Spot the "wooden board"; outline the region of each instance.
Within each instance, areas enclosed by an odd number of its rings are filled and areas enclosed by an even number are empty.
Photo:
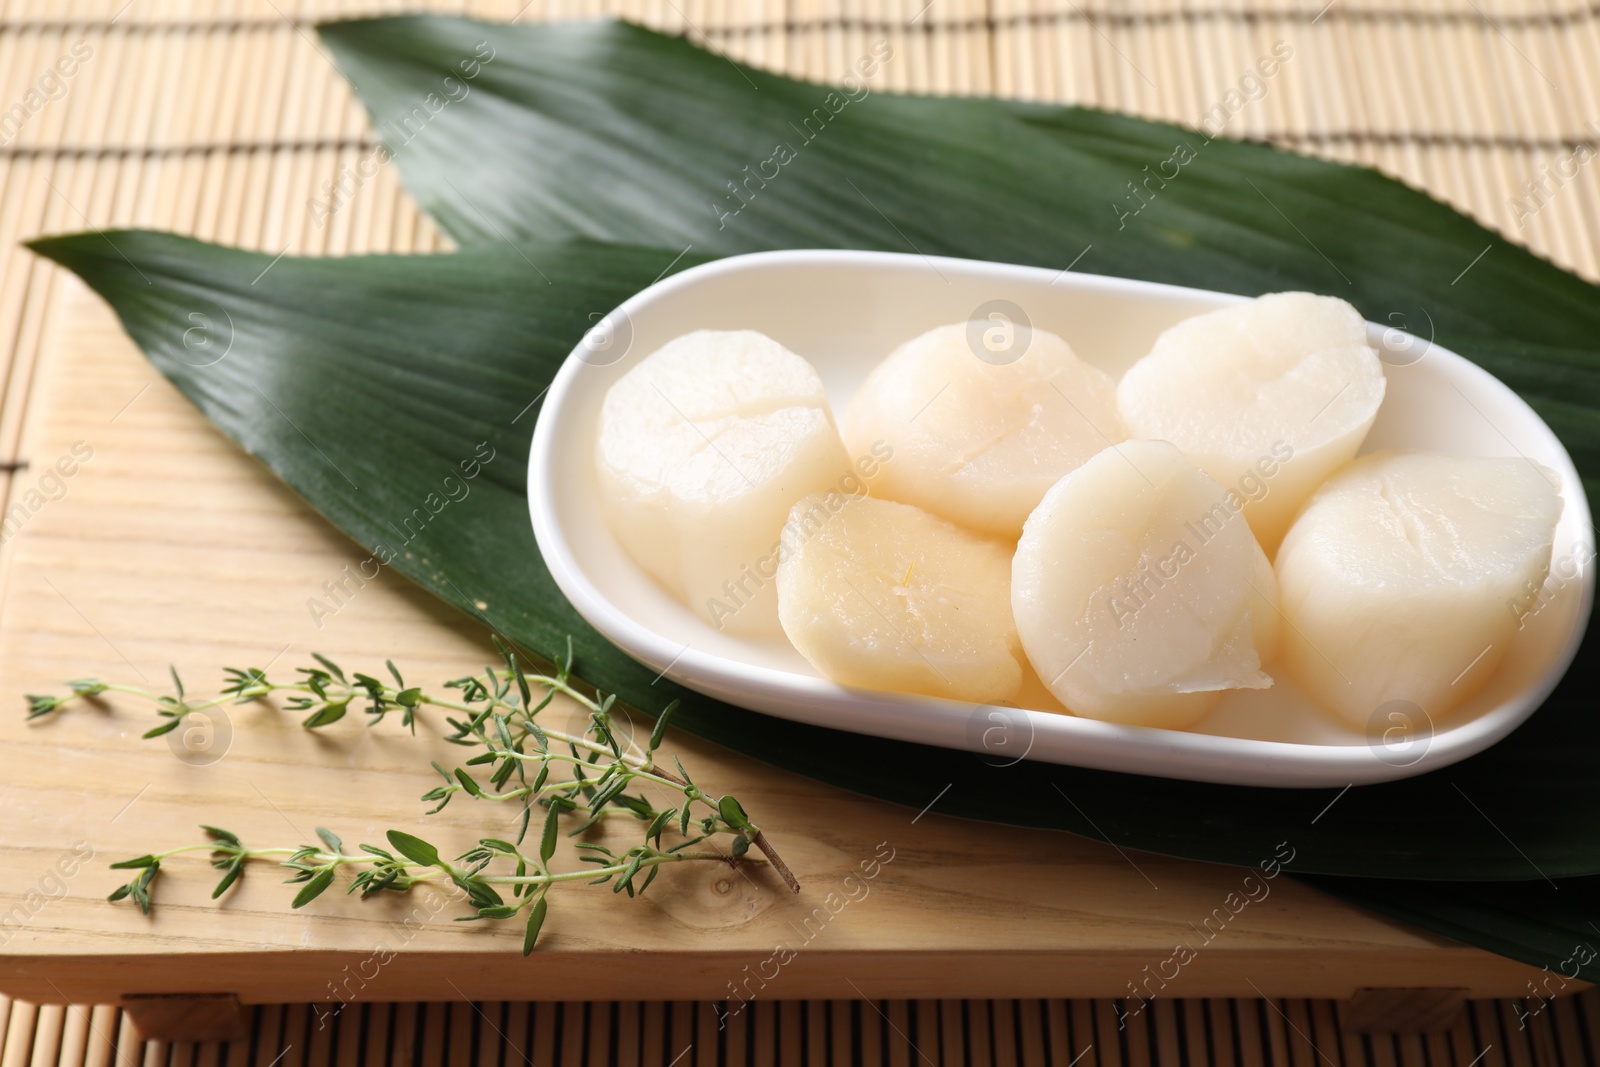
[[[257,869],[220,904],[207,900],[213,873],[199,855],[169,860],[152,917],[101,899],[118,882],[104,862],[197,840],[197,822],[223,824],[254,846],[302,844],[323,824],[350,841],[379,840],[389,826],[418,830],[454,848],[507,828],[483,823],[485,805],[458,803],[425,820],[416,799],[433,777],[426,758],[454,759],[425,727],[416,737],[349,719],[312,736],[291,716],[256,706],[230,709],[231,743],[203,766],[176,759],[164,740],[140,741],[152,713],[123,701],[27,726],[17,693],[54,691],[81,675],[160,686],[172,661],[196,690],[224,664],[294,666],[314,649],[372,670],[390,655],[419,683],[463,675],[489,654],[477,629],[390,575],[364,586],[319,627],[306,604],[361,553],[211,428],[149,368],[97,299],[78,290],[67,301],[26,485],[59,456],[94,452],[9,542],[9,586],[0,623],[0,692],[17,704],[0,718],[0,913],[30,912],[9,934],[0,963],[0,992],[47,1002],[111,1001],[133,993],[234,993],[244,1002],[420,999],[445,993],[472,999],[652,998],[728,999],[737,986],[763,998],[1116,996],[1165,970],[1162,996],[1348,996],[1361,986],[1453,986],[1480,996],[1518,994],[1536,970],[1379,919],[1279,877],[1204,944],[1199,929],[1243,883],[1244,870],[1135,854],[1065,834],[998,827],[941,817],[935,795],[922,813],[844,794],[674,733],[668,742],[704,786],[740,795],[805,883],[794,898],[772,876],[713,865],[668,869],[646,899],[631,902],[602,889],[568,888],[557,897],[538,957],[522,959],[515,930],[454,923],[426,899],[359,902],[330,893],[295,913],[271,869]],[[1204,947],[1181,969],[1168,962],[1178,941]]]

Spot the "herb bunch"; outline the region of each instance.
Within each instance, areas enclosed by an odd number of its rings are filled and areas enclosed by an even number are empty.
[[[345,670],[315,652],[315,664],[277,681],[258,668],[225,668],[225,683],[218,698],[191,699],[175,668],[171,695],[89,678],[70,681],[66,695],[28,695],[29,719],[47,717],[76,702],[103,701],[108,693],[138,697],[152,703],[159,721],[142,735],[150,739],[174,731],[193,713],[281,696],[284,710],[304,715],[302,725],[313,730],[339,721],[355,708],[374,726],[394,714],[414,734],[418,715],[437,712],[449,729],[445,740],[477,751],[453,769],[431,762],[442,781],[422,795],[431,815],[457,799],[513,806],[516,832],[510,839],[484,837],[461,855],[446,859],[435,845],[399,829],[387,831],[387,848],[364,843],[349,851],[336,833],[318,827],[316,843],[251,849],[229,830],[203,825],[208,841],[150,853],[110,865],[136,873],[108,899],[129,899],[147,915],[152,905],[151,891],[168,857],[204,851],[221,874],[211,898],[225,894],[253,860],[275,862],[293,872],[286,882],[300,886],[290,906],[300,908],[333,886],[341,867],[352,872],[346,892],[366,898],[385,892],[404,893],[422,882],[449,883],[458,889],[472,912],[457,921],[515,919],[525,923],[524,954],[532,950],[547,913],[549,891],[559,883],[581,881],[632,896],[645,892],[664,865],[685,862],[754,863],[753,846],[796,893],[799,883],[733,795],[714,797],[696,785],[675,756],[670,772],[656,758],[676,702],[662,710],[644,747],[620,736],[614,719],[615,695],[587,694],[572,679],[572,646],[551,674],[525,670],[518,655],[496,638],[504,664],[444,683],[442,696],[408,685],[392,661],[386,662],[388,678]],[[621,851],[587,840],[575,843],[585,867],[561,872],[550,867],[565,821],[567,837],[578,837],[611,816],[631,820],[643,829],[641,841]],[[537,719],[560,695],[571,699],[588,717],[583,729],[555,729]],[[662,808],[646,795],[645,789],[671,797]],[[537,843],[525,844],[537,816]]]

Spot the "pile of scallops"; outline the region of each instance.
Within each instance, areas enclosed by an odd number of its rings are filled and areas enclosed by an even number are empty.
[[[821,379],[808,361],[756,331],[700,331],[677,338],[633,366],[608,391],[599,420],[597,460],[603,510],[620,544],[641,567],[717,629],[740,635],[782,634],[819,673],[845,686],[923,694],[977,704],[1012,704],[1038,680],[1070,713],[1125,724],[1180,729],[1199,723],[1230,690],[1267,688],[1283,676],[1359,730],[1390,700],[1411,701],[1437,722],[1490,678],[1548,571],[1561,502],[1557,474],[1530,461],[1389,450],[1356,457],[1385,397],[1385,373],[1359,313],[1342,299],[1282,292],[1188,319],[1167,330],[1117,383],[1050,332],[1022,327],[1000,353],[988,350],[979,323],[948,324],[907,341],[874,368],[836,425]]]

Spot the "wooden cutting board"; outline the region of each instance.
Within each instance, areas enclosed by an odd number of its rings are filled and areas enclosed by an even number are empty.
[[[151,917],[103,899],[122,879],[106,862],[200,840],[197,823],[222,824],[256,846],[301,844],[326,825],[349,842],[378,841],[393,826],[462,848],[485,831],[483,806],[460,802],[426,819],[417,798],[435,779],[428,758],[456,759],[426,726],[413,739],[392,723],[372,730],[356,715],[314,735],[269,706],[229,708],[230,743],[216,742],[214,762],[177,760],[165,740],[141,741],[153,712],[127,699],[26,725],[23,693],[62,691],[62,681],[87,676],[162,688],[174,662],[193,691],[215,692],[222,665],[294,668],[315,650],[366,671],[392,656],[414,682],[434,686],[483,664],[489,647],[479,628],[389,573],[355,591],[335,613],[315,618],[307,603],[365,555],[211,427],[152,370],[98,299],[77,287],[67,294],[45,375],[44,410],[11,499],[25,504],[7,520],[0,670],[0,992],[43,1002],[107,1002],[142,994],[232,994],[245,1003],[457,999],[723,1000],[738,987],[762,998],[1119,997],[1137,986],[1169,996],[1347,997],[1362,987],[1456,987],[1478,997],[1523,994],[1539,971],[1372,916],[1280,877],[1204,941],[1201,929],[1243,885],[1244,870],[1130,852],[1068,835],[979,824],[941,816],[936,796],[921,813],[821,786],[674,732],[667,742],[704,786],[740,796],[805,884],[794,897],[768,872],[707,865],[669,869],[640,901],[581,886],[557,892],[537,955],[524,960],[513,924],[454,923],[426,899],[359,900],[330,892],[296,913],[273,867],[257,866],[219,903],[207,897],[216,878],[201,853],[168,860]],[[1192,960],[1172,963],[1177,944],[1200,945]]]

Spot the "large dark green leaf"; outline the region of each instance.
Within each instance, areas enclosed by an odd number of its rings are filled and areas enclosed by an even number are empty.
[[[1376,322],[1398,313],[1416,329],[1507,338],[1593,350],[1600,319],[1598,291],[1438,202],[1377,173],[1096,110],[969,98],[914,97],[880,92],[882,70],[855,102],[828,88],[745,67],[672,37],[616,22],[518,26],[424,15],[326,24],[319,30],[389,146],[410,192],[461,243],[576,236],[722,254],[792,247],[870,248],[1060,267],[1251,294],[1297,286],[1346,297]],[[493,52],[472,80],[462,80],[460,61]],[[1195,151],[1188,164],[1160,167],[1180,144]],[[430,92],[450,101],[431,117],[418,107]],[[780,143],[793,149],[792,161],[762,167]],[[1138,204],[1129,182],[1147,189],[1148,207],[1122,218]],[[1294,77],[1292,57],[1278,77]]]
[[[1600,878],[1574,878],[1532,883],[1422,883],[1303,875],[1301,880],[1323,890],[1386,915],[1551,971],[1528,989],[1528,999],[1519,1009],[1536,1015],[1542,1008],[1540,1001],[1575,989],[1570,980],[1600,981]]]

